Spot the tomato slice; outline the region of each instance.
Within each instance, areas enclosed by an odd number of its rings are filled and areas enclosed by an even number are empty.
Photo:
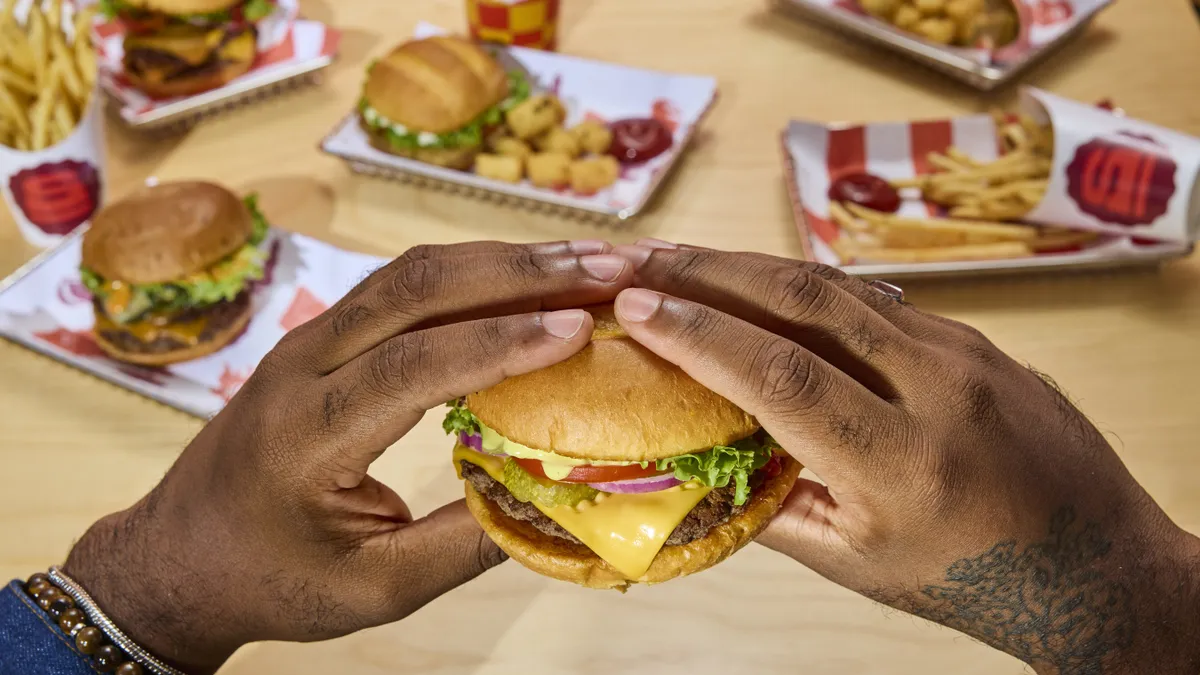
[[[575,483],[589,483],[608,482],[633,479],[663,474],[669,472],[657,470],[653,463],[649,463],[645,468],[637,464],[622,466],[594,466],[588,465],[574,467],[568,476],[558,482]],[[530,474],[542,478],[546,477],[541,461],[532,459],[512,458],[516,463]]]

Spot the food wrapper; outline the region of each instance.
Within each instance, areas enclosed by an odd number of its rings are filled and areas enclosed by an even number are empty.
[[[163,368],[147,368],[120,363],[107,357],[98,347],[90,332],[94,321],[92,299],[79,277],[82,230],[0,283],[0,335],[64,363],[188,413],[207,419],[221,409],[251,374],[263,357],[287,332],[324,311],[386,260],[376,257],[345,251],[302,235],[273,230],[264,244],[269,252],[266,275],[253,289],[253,317],[245,331],[235,342],[207,357]]]
[[[588,118],[606,122],[627,118],[656,118],[673,133],[673,144],[667,151],[643,164],[623,167],[616,183],[591,195],[533,186],[528,180],[512,184],[389,154],[373,147],[362,128],[356,111],[347,116],[321,144],[323,150],[348,162],[356,170],[397,176],[408,175],[505,195],[522,202],[539,202],[575,211],[622,219],[638,214],[685,149],[717,95],[715,78],[658,72],[605,63],[551,52],[517,47],[496,48],[498,59],[525,70],[534,89],[555,93],[566,106],[568,128]],[[417,26],[414,37],[421,38],[446,32],[426,22]]]
[[[124,42],[125,32],[120,22],[99,16],[93,30],[99,56],[100,80],[106,92],[120,104],[120,117],[129,124],[136,125],[165,109],[178,107],[182,103],[201,104],[228,97],[232,94],[265,86],[286,78],[301,64],[318,59],[331,57],[336,53],[341,33],[319,22],[299,19],[299,0],[276,0],[276,12],[257,24],[259,55],[249,72],[217,89],[187,97],[160,99],[151,98],[132,86],[123,73]]]
[[[560,0],[466,0],[468,26],[474,40],[539,49],[554,50],[556,46]]]
[[[844,234],[830,215],[828,192],[833,181],[844,175],[866,172],[890,180],[911,178],[936,172],[927,159],[930,152],[945,152],[951,145],[984,162],[999,156],[999,141],[994,120],[985,114],[940,120],[856,125],[830,124],[793,120],[782,136],[786,179],[806,258],[841,268],[849,274],[868,276],[945,276],[1018,271],[1052,271],[1087,268],[1106,268],[1153,263],[1187,254],[1192,249],[1188,244],[1156,241],[1125,235],[1104,236],[1085,246],[1039,253],[1026,258],[912,263],[843,263],[832,246]],[[915,217],[934,216],[938,211],[909,190],[905,190],[898,214]]]
[[[1023,112],[1054,129],[1054,154],[1050,180],[1044,200],[1024,218],[1030,222],[1173,242],[1191,242],[1200,234],[1200,139],[1032,88],[1023,91]]]

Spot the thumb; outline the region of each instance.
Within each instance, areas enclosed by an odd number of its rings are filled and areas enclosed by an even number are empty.
[[[835,572],[844,565],[847,555],[852,554],[853,549],[842,535],[843,529],[838,522],[844,515],[825,485],[805,478],[798,478],[791,491],[765,530],[756,539],[757,543],[788,556],[825,577],[836,577]]]

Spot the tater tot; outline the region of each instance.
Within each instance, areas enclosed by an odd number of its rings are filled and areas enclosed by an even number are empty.
[[[559,153],[548,152],[532,154],[526,161],[526,167],[529,179],[535,186],[547,188],[559,188],[567,186],[570,182],[569,169],[572,160],[569,156]]]
[[[587,120],[570,129],[570,133],[578,139],[580,145],[585,152],[599,155],[607,153],[611,144],[612,134],[607,125],[597,120]]]
[[[517,138],[527,140],[539,135],[560,124],[564,116],[564,110],[560,101],[549,95],[542,94],[530,97],[510,110],[506,114],[506,122]]]
[[[934,16],[938,15],[944,10],[947,0],[914,0],[915,7],[925,16]]]
[[[965,19],[959,20],[956,29],[955,43],[959,45],[970,46],[974,44],[979,33],[979,15]]]
[[[910,5],[905,5],[898,8],[893,18],[893,21],[897,27],[906,30],[914,30],[922,18],[919,10]]]
[[[512,137],[498,138],[491,144],[493,152],[499,155],[515,157],[522,159],[526,158],[533,152],[529,145],[523,141]]]
[[[950,44],[953,40],[955,36],[957,28],[956,24],[948,19],[928,18],[920,21],[915,28],[914,31],[932,42],[943,44]]]
[[[534,145],[543,152],[554,152],[564,154],[572,158],[577,157],[581,152],[580,143],[576,136],[559,127],[555,127],[540,136],[533,138]]]
[[[606,155],[573,161],[569,167],[570,184],[573,191],[581,195],[591,195],[613,184],[618,178],[620,169],[619,164],[614,157]]]
[[[890,21],[900,5],[900,0],[860,0],[860,4],[864,11],[877,18]]]
[[[945,7],[945,12],[947,16],[961,22],[982,13],[985,7],[984,0],[947,0]]]
[[[475,163],[475,173],[482,177],[512,183],[519,183],[523,177],[523,163],[522,158],[514,156],[496,155],[483,153],[476,156]]]

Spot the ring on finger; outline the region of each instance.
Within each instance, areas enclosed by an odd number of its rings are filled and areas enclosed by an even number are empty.
[[[868,284],[873,289],[899,302],[904,302],[905,295],[903,289],[898,286],[882,280],[873,280]]]

